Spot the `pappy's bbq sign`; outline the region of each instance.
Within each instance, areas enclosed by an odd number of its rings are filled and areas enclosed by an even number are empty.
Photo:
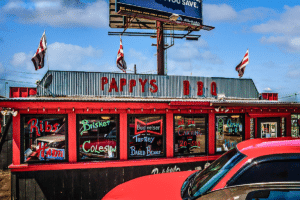
[[[42,80],[40,86],[38,86],[38,96],[49,96],[49,91],[56,96],[91,96],[120,97],[165,98],[204,98],[215,97],[219,94],[225,94],[226,97],[245,98],[258,98],[258,92],[252,80],[248,79],[217,78],[209,77],[174,76],[145,75],[139,74],[124,74],[112,73],[90,72],[74,72],[52,71],[48,71]],[[48,88],[42,87],[47,82],[47,76],[52,75],[52,80]],[[246,87],[246,91],[242,89]]]
[[[125,86],[129,87],[129,93],[133,93],[135,89],[136,90],[141,90],[142,94],[146,92],[146,85],[148,86],[147,89],[152,93],[157,93],[159,88],[156,79],[151,79],[151,80],[139,78],[138,82],[134,79],[126,80],[128,79],[122,78],[119,81],[119,87],[115,78],[113,78],[109,81],[107,77],[102,77],[101,80],[101,90],[103,91],[105,90],[105,86],[107,85],[109,94],[110,93],[114,91],[115,92],[124,92],[124,88]],[[184,80],[182,84],[182,91],[184,95],[190,95],[190,81],[186,80]],[[203,96],[204,94],[204,83],[201,81],[197,81],[196,85],[197,95],[199,96]],[[216,89],[217,91],[217,86],[215,82],[211,82],[210,87],[210,89],[211,95],[216,96],[217,94]],[[138,85],[139,83],[139,87],[135,87]]]

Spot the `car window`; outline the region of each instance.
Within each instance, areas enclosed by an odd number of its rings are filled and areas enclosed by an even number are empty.
[[[246,200],[299,200],[300,195],[300,191],[298,190],[276,190],[278,191],[272,190],[261,190],[257,191],[253,191],[248,194],[246,198]]]
[[[188,189],[189,196],[197,197],[203,194],[211,189],[220,179],[238,163],[244,158],[245,158],[245,155],[240,153],[236,148],[234,148],[225,154],[214,162],[207,168],[201,172],[196,175],[191,181],[190,185]]]
[[[288,182],[299,181],[300,179],[300,160],[282,160],[278,161],[273,161],[261,163],[254,165],[247,170],[231,184],[229,185],[239,185],[252,183],[271,182]]]

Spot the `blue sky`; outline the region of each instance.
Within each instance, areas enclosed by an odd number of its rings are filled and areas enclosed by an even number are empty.
[[[299,95],[294,98],[284,98],[296,93],[300,95],[300,3],[295,0],[274,1],[214,0],[203,0],[203,20],[205,25],[215,26],[215,30],[195,32],[202,35],[198,41],[190,41],[179,39],[175,40],[175,45],[167,50],[167,75],[178,75],[238,78],[238,74],[235,70],[235,66],[241,61],[248,47],[250,62],[247,66],[243,78],[252,78],[259,92],[269,91],[278,93],[281,101],[300,101]],[[121,72],[115,64],[119,43],[119,36],[108,36],[108,31],[121,31],[121,29],[110,29],[108,23],[108,0],[0,0],[0,95],[5,96],[5,81],[8,96],[8,87],[16,87],[20,86],[36,87],[35,82],[43,77],[48,68],[51,70],[93,71],[102,72]],[[157,40],[146,37],[122,37],[125,57],[129,70],[136,64],[138,73],[149,73],[156,74],[156,47],[150,46]],[[31,59],[37,49],[39,41],[44,30],[46,31],[48,47],[46,67],[35,72]],[[154,32],[152,29],[147,32]]]

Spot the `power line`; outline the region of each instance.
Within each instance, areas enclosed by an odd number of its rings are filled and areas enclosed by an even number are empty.
[[[34,74],[39,75],[39,73],[32,73],[26,72],[22,72],[11,70],[4,70],[8,72],[13,72],[27,74]]]
[[[23,83],[36,84],[31,82],[17,81],[4,79],[0,79],[0,81],[7,81],[14,82]]]
[[[293,94],[282,97],[279,98],[279,99],[293,97],[299,95],[300,93],[293,93]]]

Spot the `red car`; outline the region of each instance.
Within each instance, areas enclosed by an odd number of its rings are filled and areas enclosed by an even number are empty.
[[[162,199],[183,200],[181,199],[189,200],[198,198],[212,191],[228,187],[253,183],[276,182],[300,182],[300,139],[290,138],[255,139],[247,140],[238,144],[237,147],[232,149],[215,161],[203,171],[187,171],[164,174],[152,175],[137,178],[119,185],[109,192],[102,200],[120,199],[125,200],[134,200],[141,199],[145,200]]]

